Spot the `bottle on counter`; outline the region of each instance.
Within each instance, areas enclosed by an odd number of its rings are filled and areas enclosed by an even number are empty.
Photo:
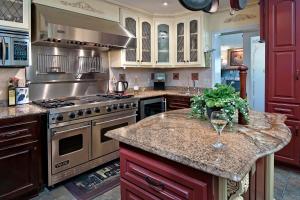
[[[15,106],[16,104],[16,87],[14,85],[12,80],[9,81],[8,90],[8,106]]]

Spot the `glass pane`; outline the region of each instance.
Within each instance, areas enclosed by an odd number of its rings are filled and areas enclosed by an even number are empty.
[[[23,23],[23,0],[0,0],[0,20],[2,20],[14,22]]]
[[[198,22],[197,20],[193,20],[191,21],[190,22],[190,62],[197,62],[198,60]]]
[[[164,108],[164,104],[160,102],[158,102],[156,103],[148,104],[144,106],[144,111],[145,117],[151,116],[159,113],[163,112]]]
[[[177,25],[177,62],[184,62],[184,23],[180,23],[178,24]]]
[[[125,26],[128,31],[136,37],[136,20],[132,18],[131,19],[130,17],[125,19]],[[132,62],[136,62],[136,54],[137,56],[136,48],[127,48],[126,51],[126,61]]]
[[[101,129],[101,141],[99,142],[103,143],[107,141],[111,140],[113,139],[105,136],[105,135],[108,131],[116,129],[123,127],[128,126],[128,122],[124,122],[126,123],[123,123],[113,126],[108,127]]]
[[[81,134],[77,135],[61,139],[60,141],[59,139],[59,154],[60,156],[63,155],[82,149],[83,145],[83,136],[84,135]]]
[[[158,26],[158,62],[161,63],[165,62],[169,62],[169,26],[165,24],[162,24]]]
[[[143,22],[142,25],[142,62],[151,62],[151,25],[147,22]]]

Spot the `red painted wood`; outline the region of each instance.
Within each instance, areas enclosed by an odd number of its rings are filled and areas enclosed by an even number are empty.
[[[292,133],[292,138],[290,143],[281,150],[278,152],[277,152],[275,156],[276,160],[286,163],[288,163],[296,166],[300,166],[299,164],[300,162],[300,154],[299,147],[300,143],[299,134],[300,122],[292,121],[286,121],[287,126],[289,127]]]
[[[212,175],[193,169],[148,153],[121,143],[120,148],[121,174],[121,178],[126,180],[136,186],[147,192],[152,194],[162,199],[170,199],[205,200],[214,200],[213,176]]]
[[[267,103],[267,109],[270,113],[271,112],[277,113],[284,114],[288,117],[289,120],[300,120],[300,105],[294,104],[275,103]]]
[[[300,103],[300,77],[297,78],[297,73],[300,69],[300,58],[299,54],[300,48],[300,42],[296,42],[297,39],[300,40],[300,24],[295,22],[300,18],[300,2],[295,0],[268,0],[268,20],[267,51],[268,55],[267,68],[267,101],[294,103]]]
[[[149,193],[135,185],[129,182],[122,178],[121,179],[121,199],[124,200],[160,200],[157,197]]]

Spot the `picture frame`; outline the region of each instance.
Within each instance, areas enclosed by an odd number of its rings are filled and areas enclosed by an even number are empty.
[[[242,48],[234,48],[232,49],[228,49],[228,67],[240,66],[243,65],[244,61],[244,57],[243,50]]]

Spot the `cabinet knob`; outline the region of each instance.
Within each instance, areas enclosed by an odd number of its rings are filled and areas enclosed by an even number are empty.
[[[140,60],[137,60],[137,62],[140,62]]]
[[[296,80],[299,80],[299,73],[300,73],[298,69],[296,71]]]
[[[156,65],[158,62],[159,61],[156,61]]]
[[[299,130],[299,126],[296,126],[295,129],[295,136],[298,136]]]

